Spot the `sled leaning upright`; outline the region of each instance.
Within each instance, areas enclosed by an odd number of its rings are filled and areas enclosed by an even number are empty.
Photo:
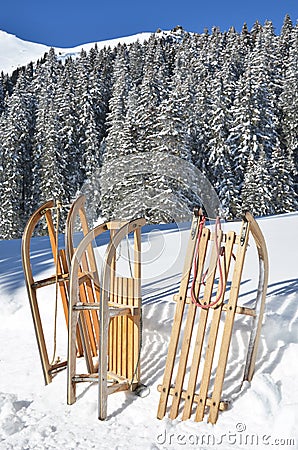
[[[195,421],[202,421],[205,413],[209,411],[208,423],[216,423],[219,411],[227,409],[229,403],[221,398],[226,371],[235,315],[246,315],[251,317],[251,330],[243,376],[243,380],[251,380],[253,376],[264,311],[268,277],[268,257],[265,241],[257,222],[248,211],[243,218],[239,234],[232,231],[223,234],[219,222],[213,233],[205,225],[205,220],[201,210],[195,209],[179,292],[174,298],[176,306],[165,369],[162,384],[158,386],[160,397],[157,416],[161,420],[165,415],[169,404],[169,417],[174,420],[178,415],[179,409],[182,408],[182,420],[189,419],[195,408]],[[254,307],[250,308],[238,305],[239,292],[244,262],[250,235],[253,237],[257,250],[259,262],[259,280]],[[189,295],[189,282],[193,271],[193,278]],[[224,319],[223,330],[219,333],[220,323]]]

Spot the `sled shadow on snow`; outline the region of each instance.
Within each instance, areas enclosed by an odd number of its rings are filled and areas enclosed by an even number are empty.
[[[6,293],[12,293],[25,285],[21,254],[21,239],[14,239],[12,240],[0,240],[0,284],[2,289],[5,289]],[[33,276],[36,281],[43,272],[52,269],[53,274],[55,271],[49,237],[47,236],[38,236],[31,239],[31,256]],[[189,228],[189,224],[185,223],[177,225],[175,222],[168,224],[162,224],[146,225],[142,230],[142,242],[147,242],[150,236],[154,236],[153,232],[180,232],[185,229]],[[109,233],[104,233],[96,238],[96,246],[100,247],[108,244],[109,240]],[[59,249],[65,249],[64,234],[59,234]],[[82,238],[82,233],[78,232],[74,234],[74,245],[78,244]]]
[[[172,299],[172,295],[178,292],[180,280],[176,280],[180,274],[176,274],[143,286],[144,306],[144,322],[143,337],[145,350],[142,359],[142,377],[145,384],[151,385],[161,381],[163,376],[169,340],[176,303]],[[264,319],[255,371],[257,373],[271,373],[279,364],[289,344],[298,342],[298,279],[291,279],[274,283],[268,286]],[[235,320],[223,392],[223,398],[231,398],[235,400],[243,394],[240,390],[251,327],[251,317],[238,315]],[[239,296],[239,304],[243,304],[242,298],[255,296],[257,290],[242,290],[250,280],[244,280],[241,284],[242,292]],[[215,367],[212,372],[211,385],[215,377]],[[245,306],[252,306],[249,301]],[[227,293],[231,286],[227,285]]]

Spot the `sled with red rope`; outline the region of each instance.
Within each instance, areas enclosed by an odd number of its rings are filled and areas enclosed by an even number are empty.
[[[188,420],[194,412],[195,421],[202,421],[205,414],[209,412],[208,423],[216,423],[219,412],[228,408],[229,402],[221,399],[228,363],[234,324],[236,315],[248,316],[250,335],[248,339],[246,360],[242,361],[244,368],[242,381],[251,381],[253,376],[264,311],[268,278],[268,258],[265,240],[257,223],[248,211],[243,218],[238,236],[233,230],[224,234],[218,219],[213,233],[210,228],[205,226],[205,219],[201,209],[195,208],[179,292],[174,297],[176,307],[162,384],[158,386],[160,397],[157,416],[160,420],[164,417],[169,406],[169,417],[174,420],[182,408],[182,420]],[[240,287],[247,248],[252,239],[255,243],[259,262],[259,280],[253,307],[246,307],[238,305]],[[193,275],[190,289],[189,287],[191,274]]]

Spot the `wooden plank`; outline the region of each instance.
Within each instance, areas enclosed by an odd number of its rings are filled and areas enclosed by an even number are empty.
[[[116,372],[117,350],[117,318],[111,318],[109,326],[109,370],[115,372]],[[111,287],[110,292],[110,296],[109,300],[116,304],[115,283],[116,259],[115,255],[111,260],[110,277],[110,285]],[[114,240],[113,239],[115,234],[115,230],[111,229],[110,232],[110,241]]]
[[[237,249],[236,259],[230,292],[225,321],[225,322],[220,350],[220,355],[216,372],[211,404],[209,413],[208,422],[213,424],[216,423],[218,417],[219,405],[221,395],[228,356],[228,353],[231,339],[235,313],[238,297],[240,286],[243,267],[247,246],[249,234],[249,224],[247,220],[243,220],[240,232],[240,242]]]
[[[88,333],[93,356],[97,356],[98,349],[99,335],[99,325],[97,312],[94,310],[90,311],[86,311],[84,314],[85,319],[88,329]],[[82,255],[81,264],[81,268],[83,273],[92,273],[92,278],[96,278],[98,280],[97,272],[93,250],[91,242],[87,248],[86,252]],[[93,287],[91,279],[87,279],[84,284],[80,286],[80,296],[81,300],[85,303],[92,304],[96,302],[97,300],[94,288]],[[80,217],[82,222],[82,226],[84,234],[88,232],[88,227],[86,218],[85,213],[83,207],[79,211]],[[90,262],[89,257],[91,257],[91,264]]]
[[[170,411],[170,418],[173,419],[177,418],[181,396],[187,363],[189,352],[195,317],[197,311],[197,307],[192,301],[188,307],[186,323],[184,330],[177,375],[175,383],[175,391],[172,404]],[[198,299],[200,290],[200,286],[203,272],[206,254],[210,235],[210,231],[206,228],[202,234],[199,245],[199,257],[197,271],[198,275],[195,292]]]
[[[223,264],[222,271],[223,279],[219,281],[221,282],[217,289],[222,291],[220,305],[214,310],[209,333],[204,365],[199,394],[199,399],[196,412],[195,421],[202,421],[206,404],[209,385],[215,349],[217,340],[222,308],[222,303],[224,296],[229,272],[232,253],[235,240],[235,233],[232,231],[227,234],[227,236],[224,254],[222,260]]]
[[[222,411],[227,410],[229,406],[229,402],[225,401],[221,401],[220,404],[219,409]],[[193,403],[199,403],[200,399],[199,400],[199,395],[195,393],[193,399]],[[181,394],[181,398],[185,400],[187,399],[187,395],[188,395],[186,390],[183,390]],[[172,387],[171,386],[169,393],[169,395],[174,396],[175,394],[175,389]],[[212,401],[211,398],[207,398],[206,403],[207,406],[210,406]],[[162,385],[158,385],[157,390],[160,392],[162,392]]]
[[[182,322],[190,275],[192,267],[192,263],[199,229],[199,218],[194,215],[192,221],[190,237],[188,244],[184,265],[182,278],[179,291],[179,299],[176,305],[174,319],[171,333],[167,357],[165,367],[161,393],[158,407],[157,418],[162,419],[165,415],[168,399],[173,371]]]
[[[129,388],[129,383],[126,379],[126,381],[120,382],[115,383],[107,387],[107,394],[109,395],[117,392],[124,391],[128,390]]]
[[[132,380],[134,375],[134,350],[133,352],[134,344],[133,334],[134,328],[134,319],[130,316],[128,317],[127,334],[127,350],[128,348],[127,357],[127,375],[129,380]],[[133,305],[134,293],[134,279],[128,279],[128,304]]]
[[[117,317],[117,362],[116,371],[115,371],[118,375],[122,375],[122,317]],[[116,277],[117,285],[117,303],[120,304],[122,303],[122,278],[118,277]]]
[[[56,276],[54,275],[43,279],[41,279],[33,282],[31,286],[32,288],[33,289],[37,289],[57,283],[56,282]],[[69,280],[69,274],[67,273],[62,273],[64,274],[59,274],[58,279],[58,283],[63,282]]]
[[[185,420],[189,418],[191,413],[193,399],[195,391],[198,372],[201,359],[203,345],[205,336],[205,332],[209,313],[209,308],[201,308],[194,348],[190,371],[187,389],[187,393],[182,416],[182,420]],[[221,230],[218,230],[218,237],[217,241],[213,241],[209,266],[209,270],[203,297],[199,304],[206,305],[211,304],[211,299],[219,254],[218,246],[220,246],[223,234]]]
[[[89,360],[92,356],[96,356],[97,352],[97,344],[95,340],[92,325],[91,319],[89,311],[83,311],[80,315],[80,320],[84,320],[84,328],[86,328],[86,333],[84,333],[85,338],[87,341],[85,344],[86,350],[91,352],[91,354],[90,355],[86,355]],[[85,284],[80,284],[79,289],[79,297],[80,301],[86,304],[88,304],[88,298],[86,292],[86,284],[84,283]]]
[[[133,306],[138,307],[138,313],[133,318],[133,347],[132,351],[133,355],[133,367],[134,375],[132,383],[138,383],[140,379],[140,362],[141,328],[140,324],[141,316],[141,306],[142,308],[141,299],[141,227],[134,229],[134,250],[133,254],[134,262],[134,268],[133,272],[134,276],[133,285]]]
[[[127,315],[123,317],[122,318],[122,366],[121,375],[126,378],[127,378],[127,369],[128,349],[127,345],[128,339],[127,333],[128,325],[128,320]],[[122,278],[122,290],[123,288],[122,295],[122,302],[123,306],[129,305],[128,304],[128,279],[126,278]]]
[[[246,315],[254,317],[256,316],[256,312],[254,309],[241,306],[237,306],[235,312],[238,314]],[[225,312],[227,311],[227,304],[223,304],[222,307],[222,311]],[[192,301],[191,302],[191,297],[187,297],[186,300],[186,304],[190,304]],[[177,295],[179,294],[175,294],[173,297],[174,301],[177,301],[179,296]]]
[[[105,420],[107,416],[107,404],[108,388],[107,383],[108,377],[107,373],[108,353],[108,341],[109,319],[108,305],[109,283],[109,278],[107,278],[105,282],[102,283],[101,295],[100,304],[100,332],[99,365],[98,390],[98,418],[101,420]]]

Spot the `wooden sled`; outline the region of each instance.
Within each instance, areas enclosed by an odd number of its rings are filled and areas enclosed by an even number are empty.
[[[208,422],[215,424],[220,410],[226,410],[229,404],[221,399],[235,314],[244,314],[251,317],[252,324],[243,379],[249,381],[253,376],[264,310],[268,278],[268,259],[266,246],[261,230],[251,214],[248,211],[243,219],[239,235],[232,231],[224,234],[221,229],[216,229],[214,233],[204,226],[204,221],[201,211],[195,210],[179,293],[173,297],[177,301],[162,385],[158,386],[160,397],[157,416],[160,420],[165,416],[168,404],[172,400],[169,410],[169,418],[174,419],[178,416],[179,408],[182,408],[182,420],[188,420],[195,408],[195,421],[202,421],[205,413],[209,410]],[[250,233],[254,239],[257,249],[259,261],[259,280],[254,309],[237,305],[244,261]],[[203,284],[207,250],[210,249],[210,258],[208,276]],[[193,266],[197,276],[196,281],[192,283],[191,296],[188,296],[189,282]],[[225,314],[224,328],[220,336],[219,329],[222,314]],[[217,344],[220,350],[217,363],[215,359],[215,351]],[[226,290],[229,273],[231,277],[231,285]],[[195,329],[195,318],[199,313],[197,329]],[[198,384],[199,368],[202,374],[201,380]],[[216,277],[220,278],[218,285],[214,285]],[[215,372],[214,382],[211,377],[213,368]],[[175,380],[173,373],[175,367],[177,371]],[[181,349],[178,353],[178,345],[181,341]],[[206,326],[209,317],[210,327]],[[204,291],[200,297],[199,289]],[[182,330],[182,324],[185,319],[185,325]],[[187,372],[188,362],[191,368]],[[203,356],[205,343],[206,350]]]
[[[43,329],[38,300],[38,291],[42,288],[54,284],[60,285],[59,286],[66,324],[68,320],[68,283],[69,277],[65,254],[64,250],[58,251],[57,234],[54,224],[53,217],[53,211],[61,206],[55,204],[52,199],[39,207],[30,218],[26,226],[23,234],[21,251],[25,282],[28,294],[38,346],[39,353],[41,361],[45,384],[49,384],[52,380],[53,376],[59,371],[66,368],[67,361],[57,362],[50,362],[48,350]],[[45,217],[54,261],[56,268],[56,273],[49,278],[36,280],[33,276],[31,261],[31,240],[35,229],[38,224]]]
[[[99,419],[104,420],[107,416],[107,396],[114,392],[132,389],[138,384],[140,377],[140,367],[139,363],[140,351],[141,280],[140,252],[141,248],[141,228],[145,223],[145,219],[137,219],[125,224],[112,222],[107,222],[90,231],[82,240],[74,253],[72,259],[70,281],[70,295],[68,347],[68,381],[67,398],[68,404],[73,404],[76,399],[76,384],[85,381],[98,382],[99,390],[98,398],[99,406]],[[77,323],[86,312],[99,313],[98,323],[99,329],[99,355],[97,363],[93,363],[91,352],[85,351],[86,362],[88,374],[76,374],[76,352],[75,339]],[[134,233],[134,273],[132,278],[119,277],[116,272],[116,251],[122,240],[132,232]],[[84,259],[89,261],[88,252],[92,243],[98,236],[106,231],[110,231],[110,242],[107,248],[103,262],[100,281],[96,271],[84,270]],[[82,273],[92,280],[93,288],[97,293],[98,302],[93,304],[84,302],[80,293],[80,279]]]
[[[58,249],[58,234],[54,224],[54,215],[62,208],[60,204],[56,205],[52,200],[44,203],[30,218],[24,230],[22,242],[22,257],[24,273],[42,367],[45,384],[49,384],[57,372],[67,368],[67,360],[50,362],[49,358],[48,343],[45,338],[38,300],[38,291],[42,288],[54,284],[59,287],[67,328],[69,315],[69,275],[72,257],[75,252],[74,237],[75,221],[78,217],[83,236],[86,236],[89,232],[85,209],[85,197],[81,196],[72,204],[67,217],[65,227],[65,249]],[[100,290],[95,258],[93,248],[90,242],[82,254],[78,271],[79,301],[90,306],[79,315],[75,333],[75,357],[85,356],[88,375],[95,373],[96,368],[93,363],[93,358],[98,356],[99,340],[99,322],[98,311],[92,305],[98,305],[100,298]],[[132,331],[130,320],[125,318],[111,320],[109,332],[109,369],[121,377],[131,374],[131,366],[135,363],[136,355],[139,351],[140,345],[140,338],[135,332],[134,343],[134,357],[130,356],[127,344],[127,328]],[[45,217],[56,271],[50,278],[36,280],[32,275],[31,254],[31,240],[36,226]],[[116,303],[136,301],[140,309],[140,263],[137,251],[140,247],[140,236],[138,231],[135,237],[135,248],[136,256],[134,280],[117,278],[113,281],[114,272],[110,274],[112,282],[118,283],[112,294]],[[109,222],[104,231],[110,230],[111,241],[119,228],[125,224],[122,222]],[[134,384],[139,380],[139,366],[134,376]],[[133,318],[138,330],[140,326],[139,319]],[[112,264],[115,270],[116,261],[114,257]],[[127,300],[126,291],[129,291],[129,300]],[[125,367],[125,360],[131,361]],[[122,349],[122,357],[119,349]]]

